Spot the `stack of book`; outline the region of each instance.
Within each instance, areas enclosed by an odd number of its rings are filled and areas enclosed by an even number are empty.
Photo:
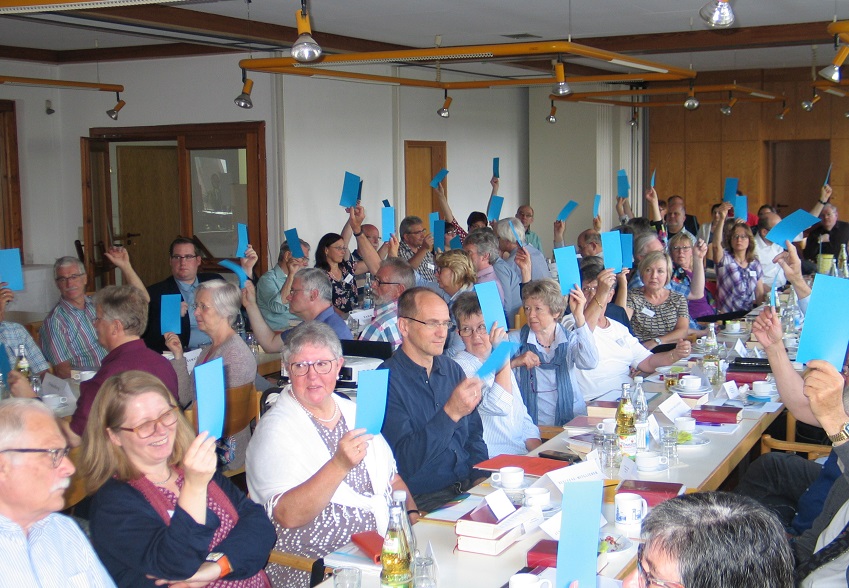
[[[498,555],[522,537],[526,532],[536,528],[543,520],[541,510],[532,508],[521,507],[499,521],[488,505],[484,503],[474,510],[462,516],[455,524],[455,531],[457,535],[457,550],[488,555]]]
[[[678,483],[643,480],[624,480],[617,486],[616,493],[630,493],[637,494],[643,497],[650,508],[655,506],[669,499],[682,494],[686,491],[686,487],[682,484]]]

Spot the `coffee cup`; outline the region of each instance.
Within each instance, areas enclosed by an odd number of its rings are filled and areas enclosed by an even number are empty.
[[[725,324],[725,331],[729,333],[739,333],[741,330],[741,325],[739,321],[727,321]]]
[[[679,377],[679,385],[683,388],[690,390],[696,390],[701,387],[702,383],[701,377],[692,375],[687,375]]]
[[[546,488],[527,488],[524,493],[524,506],[534,506],[543,508],[548,506],[550,502],[550,491]]]
[[[498,484],[505,489],[516,489],[521,487],[524,477],[524,471],[522,468],[509,466],[511,467],[502,467],[498,472],[493,473],[491,477],[492,481]]]
[[[660,455],[659,453],[652,451],[647,451],[645,452],[637,453],[635,459],[638,470],[645,471],[653,471],[658,469],[662,466],[668,464],[668,457]]]
[[[66,405],[68,401],[66,397],[56,394],[47,394],[41,398],[44,404],[46,405],[54,411]]]
[[[696,422],[695,418],[691,417],[677,417],[675,420],[675,425],[676,429],[680,432],[694,433],[696,428]]]
[[[775,390],[771,382],[761,381],[755,381],[752,385],[752,389],[754,394],[761,396],[767,396],[773,394]]]
[[[541,578],[535,574],[527,573],[521,573],[512,575],[508,583],[509,588],[551,588],[552,585],[550,580]]]
[[[93,378],[96,374],[98,372],[94,371],[86,370],[85,371],[81,371],[79,372],[80,378],[80,382],[84,382],[89,380]]]
[[[705,338],[703,337],[701,338],[697,338],[696,341],[696,345],[699,346],[704,346],[705,342]]]
[[[601,431],[606,434],[611,434],[615,433],[616,425],[616,418],[605,418],[602,422],[597,424],[597,429]]]
[[[615,496],[614,502],[615,524],[629,526],[630,525],[641,524],[648,511],[647,501],[637,494],[631,493],[620,493]]]

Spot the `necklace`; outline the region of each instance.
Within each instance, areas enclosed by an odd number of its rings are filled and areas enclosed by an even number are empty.
[[[296,402],[307,414],[309,416],[320,422],[326,423],[333,421],[337,416],[339,411],[338,402],[337,404],[334,398],[334,413],[330,418],[326,419],[321,418],[315,415],[310,411],[302,404],[300,402],[291,390],[290,390],[289,394]]]
[[[173,474],[173,470],[169,467],[169,472],[167,477],[165,480],[158,482],[153,480],[149,480],[154,484],[160,486],[161,486],[167,483],[171,478]]]

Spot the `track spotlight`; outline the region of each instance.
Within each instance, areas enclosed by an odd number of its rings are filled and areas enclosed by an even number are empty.
[[[628,121],[629,126],[633,127],[637,127],[638,125],[638,112],[637,108],[634,108],[633,111],[632,117]]]
[[[565,96],[571,93],[572,91],[565,79],[565,68],[563,62],[557,62],[555,65],[555,75],[556,81],[552,88],[552,93],[558,96]]]
[[[549,115],[547,116],[545,120],[550,124],[555,124],[556,122],[556,114],[557,108],[555,105],[553,99],[551,102],[551,107]]]
[[[444,98],[444,102],[441,108],[436,111],[438,115],[443,118],[449,118],[450,114],[449,109],[452,102],[452,98],[448,96],[447,91],[445,89]]]
[[[312,37],[309,15],[306,6],[306,0],[301,0],[301,9],[296,12],[296,18],[299,37],[293,45],[291,51],[291,55],[296,61],[303,62],[310,62],[319,58],[322,54],[322,49]]]
[[[242,76],[243,84],[242,92],[234,99],[234,103],[241,108],[249,109],[253,107],[251,96],[253,81],[246,77],[246,72],[243,70]]]
[[[47,115],[51,115],[55,113],[55,111],[52,107],[52,101],[50,100],[46,100],[45,103],[45,112]]]
[[[819,75],[831,81],[836,83],[840,81],[840,68],[849,56],[849,46],[843,45],[838,50],[833,60],[832,64],[819,71]]]
[[[699,100],[695,97],[694,92],[694,88],[691,84],[688,97],[684,102],[684,107],[689,110],[694,110],[698,108],[700,104]]]
[[[120,98],[120,94],[116,92],[116,96],[118,101],[114,107],[106,112],[107,115],[114,120],[117,120],[119,111],[126,105],[126,102]]]
[[[786,105],[786,102],[782,102],[782,112],[775,116],[778,120],[782,121],[784,120],[786,116],[791,110],[791,108]]]
[[[737,98],[730,98],[729,103],[720,107],[720,111],[722,115],[729,116],[732,114],[732,110],[734,106],[738,100]]]
[[[710,0],[700,9],[699,14],[703,21],[709,26],[715,28],[726,28],[730,26],[734,23],[735,19],[732,9],[728,0]]]
[[[807,112],[811,112],[814,108],[814,104],[819,101],[821,97],[815,92],[811,100],[806,100],[801,103],[802,109]]]

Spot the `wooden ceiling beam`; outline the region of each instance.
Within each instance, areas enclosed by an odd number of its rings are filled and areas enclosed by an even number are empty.
[[[45,50],[41,49],[0,45],[0,58],[7,59],[25,61],[31,61],[47,63],[58,63],[60,51]]]
[[[194,44],[190,43],[168,43],[153,45],[116,47],[112,48],[99,48],[75,50],[69,50],[56,52],[59,64],[118,61],[130,60],[183,57],[239,53],[246,53],[246,50],[216,46]]]

